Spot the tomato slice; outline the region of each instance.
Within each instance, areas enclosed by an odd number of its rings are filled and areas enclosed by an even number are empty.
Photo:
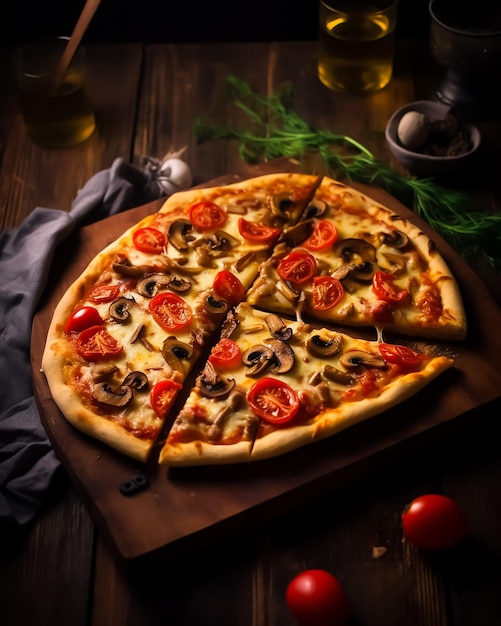
[[[221,270],[216,276],[213,283],[213,288],[216,295],[225,300],[232,306],[241,302],[245,296],[245,289],[238,277],[228,270]]]
[[[241,360],[241,349],[234,341],[228,338],[223,338],[214,346],[208,359],[216,366],[223,367],[234,367],[240,364]]]
[[[108,332],[101,324],[84,329],[78,336],[76,342],[76,350],[79,355],[88,360],[104,360],[122,353],[123,347]]]
[[[165,235],[160,231],[154,228],[146,227],[137,230],[133,234],[133,243],[137,249],[143,252],[157,254],[162,252],[166,244]]]
[[[336,227],[331,221],[324,219],[319,219],[316,223],[313,232],[308,239],[306,239],[302,245],[307,249],[311,251],[318,251],[325,250],[332,246],[336,242],[338,235]]]
[[[408,366],[414,366],[419,364],[423,361],[424,356],[408,347],[394,344],[381,343],[379,346],[379,350],[385,361],[392,364]]]
[[[255,413],[265,421],[269,423],[278,425],[290,422],[298,412],[300,405],[298,397],[295,391],[286,383],[277,379],[269,377],[264,377],[256,382],[251,388],[248,393],[248,401],[251,408]]]
[[[105,284],[94,287],[89,293],[87,299],[96,304],[110,302],[114,300],[118,297],[119,291],[119,286],[110,284]]]
[[[99,313],[94,307],[88,306],[84,306],[78,308],[73,311],[67,320],[64,327],[64,332],[68,334],[75,332],[80,332],[92,326],[99,326],[105,324]]]
[[[183,387],[181,384],[175,381],[168,379],[162,379],[154,385],[150,393],[150,403],[157,416],[161,419],[165,419],[179,390]]]
[[[299,250],[291,252],[280,260],[277,269],[278,274],[282,280],[289,281],[296,284],[303,284],[309,281],[315,275],[317,265],[314,256],[307,252]]]
[[[274,242],[280,234],[280,229],[248,221],[244,218],[240,218],[238,222],[238,228],[240,233],[245,239],[254,243],[261,243],[268,244]]]
[[[345,294],[345,293],[342,283],[337,279],[330,276],[315,276],[313,280],[312,303],[313,308],[319,310],[327,310],[333,308],[341,301]]]
[[[153,297],[149,303],[149,309],[157,322],[164,330],[173,331],[184,328],[190,324],[192,320],[192,311],[190,306],[178,295],[172,292],[162,292]]]
[[[221,227],[226,220],[226,212],[216,204],[208,201],[204,201],[192,205],[189,209],[189,218],[191,222],[197,229],[202,231],[207,230],[213,230]]]
[[[399,303],[408,297],[408,291],[404,290],[393,284],[395,277],[392,275],[382,271],[377,271],[373,278],[372,287],[373,291],[378,298],[387,302]]]

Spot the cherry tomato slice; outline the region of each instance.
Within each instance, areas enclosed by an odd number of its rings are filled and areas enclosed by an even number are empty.
[[[213,283],[213,288],[216,295],[225,300],[232,306],[241,302],[245,296],[245,289],[238,277],[228,270],[221,270],[216,276]]]
[[[424,357],[423,355],[405,346],[382,343],[379,346],[379,350],[386,362],[397,365],[412,366],[418,365],[423,361]]]
[[[403,530],[406,538],[420,548],[432,550],[446,550],[457,546],[466,538],[468,531],[468,525],[466,515],[456,502],[447,496],[436,494],[427,494],[415,498],[405,510],[402,515]]]
[[[224,367],[235,367],[241,363],[241,349],[234,341],[228,338],[222,338],[213,348],[209,357],[209,359],[215,366]]]
[[[341,301],[345,294],[341,281],[330,276],[316,276],[313,280],[312,303],[313,308],[319,310],[327,310],[333,308]]]
[[[317,265],[314,257],[310,253],[298,250],[296,250],[287,255],[280,260],[277,268],[277,272],[281,279],[287,281],[297,284],[303,284],[309,281],[315,274]]]
[[[261,224],[253,223],[241,217],[238,222],[238,228],[240,233],[245,239],[254,243],[259,243],[268,244],[274,242],[280,234],[280,229],[271,227]]]
[[[96,304],[110,302],[114,300],[118,297],[119,291],[119,286],[110,284],[103,284],[95,287],[90,291],[87,297],[88,300]]]
[[[80,332],[92,326],[98,326],[104,323],[96,308],[89,306],[83,306],[73,311],[66,321],[64,328],[64,332],[68,334],[75,332]]]
[[[307,249],[311,251],[320,251],[328,249],[336,242],[338,235],[337,230],[334,224],[328,220],[324,219],[319,219],[316,223],[313,232],[308,239],[306,239],[302,245]]]
[[[269,377],[264,377],[256,382],[251,388],[248,393],[248,401],[251,408],[255,413],[265,421],[272,424],[284,424],[292,420],[298,412],[300,406],[298,397],[295,391],[286,383],[277,379]]]
[[[221,227],[226,222],[226,212],[216,204],[208,201],[204,201],[193,205],[189,209],[189,218],[192,224],[200,231],[213,230]]]
[[[162,252],[166,244],[165,235],[160,231],[154,228],[146,227],[137,230],[133,234],[133,242],[135,247],[139,250],[147,253],[158,254]]]
[[[78,336],[76,342],[76,350],[79,355],[86,359],[95,361],[108,359],[121,353],[123,348],[108,332],[104,326],[98,325],[84,329]]]
[[[165,419],[179,390],[183,387],[181,384],[175,381],[168,379],[162,379],[154,385],[150,393],[150,403],[157,416],[161,419]]]
[[[397,303],[401,302],[408,296],[408,292],[393,284],[394,276],[385,272],[377,271],[373,278],[372,287],[373,291],[378,298],[386,302]]]
[[[190,324],[192,320],[192,311],[190,306],[179,296],[172,292],[162,292],[153,297],[149,303],[149,309],[157,322],[164,330],[173,331],[184,328]]]
[[[337,578],[327,571],[320,569],[312,569],[303,571],[290,581],[286,591],[286,602],[300,626],[344,626],[348,623],[349,613],[349,604],[343,588]]]

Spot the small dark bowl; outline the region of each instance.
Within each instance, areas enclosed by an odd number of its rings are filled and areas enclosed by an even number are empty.
[[[411,174],[426,177],[436,177],[447,176],[463,170],[467,167],[471,167],[476,159],[481,142],[481,135],[477,127],[471,124],[464,124],[463,128],[469,133],[472,144],[471,150],[463,154],[454,156],[436,156],[425,154],[405,148],[399,141],[397,133],[400,120],[408,111],[414,111],[426,114],[431,122],[444,119],[449,111],[450,107],[440,102],[422,100],[410,103],[400,108],[390,117],[385,130],[385,137],[392,154]]]

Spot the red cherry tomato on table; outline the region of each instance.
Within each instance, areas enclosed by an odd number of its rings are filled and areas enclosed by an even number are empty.
[[[466,515],[456,502],[449,497],[437,494],[428,494],[416,497],[402,514],[403,531],[406,538],[420,548],[434,550],[445,550],[455,547],[465,539],[468,532],[468,527]]]
[[[285,281],[289,281],[296,284],[303,284],[309,281],[315,275],[317,266],[315,258],[309,253],[304,251],[296,250],[287,255],[280,260],[277,268],[277,272],[281,279]]]
[[[213,230],[221,227],[226,220],[226,212],[216,204],[208,201],[204,201],[193,205],[189,209],[189,218],[191,222],[197,229],[202,231],[207,230]]]
[[[159,418],[164,419],[167,415],[174,400],[178,392],[183,387],[180,383],[167,379],[162,379],[154,385],[150,393],[150,403],[153,409]]]
[[[345,292],[341,282],[337,279],[330,276],[316,276],[313,280],[312,303],[313,308],[319,310],[327,310],[336,306],[344,296]]]
[[[251,408],[255,413],[265,421],[277,425],[284,424],[292,420],[299,410],[299,400],[295,391],[286,383],[274,378],[268,377],[264,377],[256,382],[251,388],[248,393],[248,401]]]
[[[75,332],[80,332],[92,326],[101,325],[104,323],[96,308],[89,306],[83,306],[73,311],[66,321],[64,328],[64,332],[68,334]]]
[[[393,284],[394,276],[382,271],[377,271],[374,275],[372,285],[373,291],[378,298],[384,301],[394,303],[400,303],[408,296],[408,292]]]
[[[238,277],[228,270],[221,270],[216,276],[213,283],[213,289],[217,296],[227,301],[232,306],[241,302],[245,296],[245,290],[241,282]]]
[[[158,254],[162,252],[166,244],[166,240],[164,234],[160,231],[154,228],[146,227],[137,230],[133,234],[133,242],[136,248],[141,251],[147,253]]]
[[[241,217],[238,222],[238,228],[240,233],[245,239],[254,243],[261,243],[266,244],[271,243],[277,239],[280,234],[280,229],[249,221]]]
[[[348,623],[349,611],[348,601],[340,583],[334,576],[325,570],[317,569],[310,569],[298,574],[288,585],[286,593],[286,601],[288,606],[301,626],[344,626]]]
[[[315,224],[313,232],[308,239],[306,239],[302,245],[307,249],[311,251],[321,251],[330,248],[335,242],[338,236],[337,229],[333,223],[324,219],[320,219]]]
[[[192,320],[192,311],[190,306],[179,296],[172,292],[162,292],[153,297],[149,303],[149,309],[157,322],[164,330],[173,331],[184,328],[190,324]]]
[[[84,358],[88,360],[95,361],[104,360],[122,353],[123,347],[108,332],[104,326],[98,325],[83,330],[77,337],[76,346],[77,353]]]
[[[208,359],[216,366],[223,367],[234,367],[240,364],[241,360],[241,349],[234,341],[228,338],[222,338],[213,348]]]

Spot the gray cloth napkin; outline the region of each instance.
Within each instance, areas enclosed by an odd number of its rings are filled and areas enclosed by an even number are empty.
[[[142,171],[119,159],[114,161],[110,169],[101,171],[91,178],[77,195],[69,213],[48,208],[36,207],[18,229],[8,229],[0,235],[0,374],[2,383],[0,387],[0,520],[9,520],[21,526],[32,520],[41,508],[59,464],[39,417],[31,385],[30,344],[32,320],[45,287],[55,250],[76,228],[157,199],[166,195],[157,181],[155,162],[150,160]]]

